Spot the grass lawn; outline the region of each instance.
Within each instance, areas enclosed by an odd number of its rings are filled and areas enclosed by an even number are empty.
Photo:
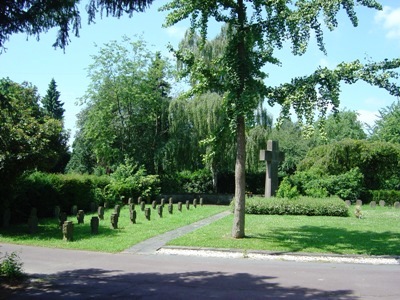
[[[228,210],[228,206],[216,206],[208,205],[201,207],[194,208],[192,205],[188,211],[184,205],[180,213],[174,204],[174,213],[170,215],[165,205],[163,215],[163,219],[159,217],[156,210],[151,209],[151,221],[146,220],[144,212],[140,211],[140,207],[136,206],[137,215],[136,224],[132,224],[129,218],[129,210],[128,206],[124,206],[121,210],[117,230],[111,229],[110,217],[113,210],[110,209],[105,211],[104,220],[100,220],[99,231],[99,235],[91,235],[90,220],[92,216],[97,216],[97,214],[89,214],[85,215],[85,223],[78,225],[76,217],[70,217],[67,219],[73,221],[74,225],[74,241],[70,242],[63,241],[62,231],[58,227],[58,221],[55,219],[40,219],[38,232],[32,235],[28,233],[28,228],[26,224],[17,225],[13,225],[6,229],[0,228],[0,242],[37,246],[86,250],[109,252],[117,252],[122,251],[137,243],[147,239],[166,232],[192,223],[223,211]]]
[[[400,209],[377,207],[373,209],[368,206],[362,206],[363,219],[357,219],[354,215],[355,206],[351,206],[350,211],[350,217],[322,217],[263,215],[246,215],[246,239],[232,239],[230,235],[232,224],[233,216],[231,215],[212,224],[187,235],[169,242],[168,245],[231,248],[247,250],[260,250],[319,253],[352,254],[375,255],[400,255]]]

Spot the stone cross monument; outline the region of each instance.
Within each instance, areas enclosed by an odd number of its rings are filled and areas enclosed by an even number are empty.
[[[274,196],[278,187],[278,167],[280,162],[284,160],[284,153],[279,151],[278,141],[267,140],[267,150],[260,150],[260,161],[266,161],[266,174],[265,193],[265,197],[268,198]]]

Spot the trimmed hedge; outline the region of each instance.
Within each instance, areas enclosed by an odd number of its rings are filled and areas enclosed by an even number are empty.
[[[333,216],[348,217],[349,215],[348,208],[343,200],[342,200],[337,197],[333,197],[321,199],[318,199],[306,197],[301,197],[296,199],[278,198],[270,198],[255,197],[246,199],[246,206],[245,210],[246,214],[280,215],[296,215],[319,216]]]

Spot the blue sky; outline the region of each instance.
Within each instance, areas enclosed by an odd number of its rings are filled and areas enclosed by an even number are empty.
[[[35,37],[28,37],[24,34],[13,35],[5,45],[7,52],[0,54],[0,78],[7,77],[16,82],[28,81],[37,86],[41,96],[45,95],[49,83],[52,78],[56,79],[65,110],[65,125],[74,135],[76,115],[82,108],[76,105],[77,100],[84,94],[89,83],[86,69],[91,62],[91,55],[98,53],[95,44],[100,46],[112,40],[121,40],[122,36],[134,37],[134,35],[142,35],[154,51],[159,50],[166,56],[170,55],[165,47],[170,43],[176,46],[182,38],[187,27],[187,21],[170,28],[162,28],[166,14],[158,11],[158,7],[168,1],[155,1],[152,7],[144,13],[136,14],[131,18],[125,17],[120,19],[110,18],[97,19],[96,24],[87,25],[85,11],[82,12],[82,25],[79,38],[71,36],[71,42],[64,53],[61,49],[52,48],[56,35],[56,30],[51,30],[47,33],[41,35],[38,42]],[[305,55],[295,58],[290,52],[290,44],[276,53],[283,66],[267,66],[266,70],[269,75],[268,84],[275,85],[289,81],[295,76],[308,75],[319,66],[335,67],[339,62],[346,61],[368,58],[378,61],[387,58],[400,57],[400,1],[390,0],[380,0],[385,9],[380,12],[362,7],[356,9],[360,25],[354,29],[344,11],[339,13],[339,27],[333,32],[325,31],[325,42],[328,53],[326,56],[318,50],[313,39]],[[387,106],[397,100],[385,91],[360,83],[342,87],[341,108],[357,111],[361,121],[373,124],[379,109]],[[269,109],[275,119],[278,115],[279,105]],[[210,26],[210,32],[217,33],[218,29],[213,22]]]

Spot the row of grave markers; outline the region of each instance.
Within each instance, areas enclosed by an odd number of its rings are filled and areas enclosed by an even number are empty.
[[[380,200],[378,203],[376,201],[372,201],[369,203],[370,207],[376,207],[377,205],[377,204],[381,207],[385,207],[386,206],[386,202],[384,200]],[[400,202],[398,201],[396,201],[393,205],[393,207],[399,209],[400,207]],[[355,205],[358,206],[362,206],[363,204],[362,200],[356,200]],[[350,200],[346,200],[345,202],[347,206],[351,206],[351,202]]]
[[[72,241],[73,237],[74,223],[67,220],[67,212],[61,212],[59,205],[54,208],[54,216],[59,222],[58,224],[62,231],[63,236],[63,240]],[[91,234],[98,234],[99,222],[100,220],[104,220],[104,210],[109,205],[105,202],[104,206],[98,206],[97,211],[98,216],[93,216],[90,221],[91,229]],[[39,221],[37,215],[37,209],[32,207],[28,220],[28,229],[30,234],[35,234],[38,230],[38,225]],[[111,228],[116,229],[118,228],[118,222],[121,206],[119,205],[115,205],[114,210],[111,215],[110,220],[111,224]],[[75,204],[71,209],[71,213],[77,217],[77,224],[83,224],[85,215],[84,210],[78,210],[78,208]],[[151,207],[155,210],[161,219],[163,215],[163,209],[165,205],[165,199],[163,198],[158,205],[156,201],[151,202]],[[134,202],[130,197],[128,201],[131,224],[136,224],[136,211]],[[140,210],[144,212],[146,219],[150,221],[151,209],[146,207],[146,203],[140,196],[137,202],[140,206]],[[9,227],[9,223],[11,216],[9,208],[4,214],[3,223],[3,227],[5,228]],[[169,214],[173,214],[173,202],[172,198],[169,198],[168,207],[167,209]],[[203,198],[198,199],[200,200],[194,199],[192,205],[196,208],[198,205],[203,206]],[[181,202],[177,202],[178,211],[182,211],[183,203]],[[185,204],[187,210],[189,210],[191,204],[188,199]],[[91,205],[91,210],[94,211],[93,205]]]

